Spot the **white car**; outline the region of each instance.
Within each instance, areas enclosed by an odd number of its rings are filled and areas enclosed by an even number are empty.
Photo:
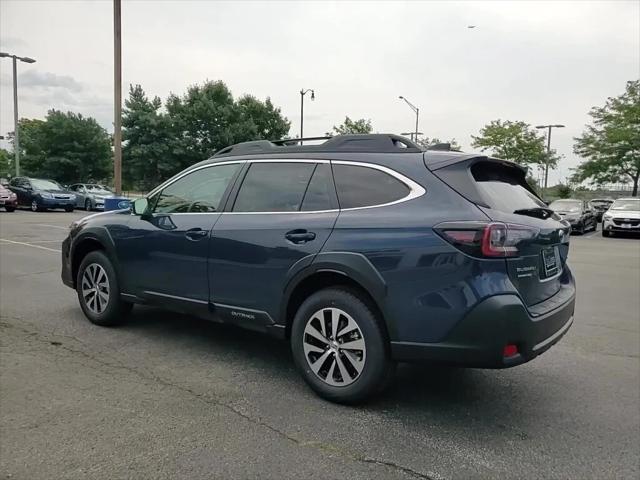
[[[616,200],[604,214],[603,219],[602,235],[606,237],[616,232],[640,233],[640,198],[621,198]]]

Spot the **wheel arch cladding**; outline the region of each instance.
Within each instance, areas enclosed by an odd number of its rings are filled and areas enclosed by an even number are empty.
[[[113,261],[115,257],[112,253],[114,248],[113,241],[106,229],[94,229],[84,232],[74,241],[72,249],[72,278],[75,287],[79,267],[84,257],[89,253],[96,250],[101,250],[105,252],[113,264],[117,274],[119,271],[117,262]]]
[[[328,254],[320,254],[312,265],[297,273],[288,284],[284,292],[281,309],[280,322],[285,324],[286,329],[285,336],[289,337],[293,319],[298,309],[307,297],[319,290],[331,287],[340,287],[347,288],[360,294],[361,298],[371,307],[375,314],[379,316],[385,328],[385,333],[389,339],[389,326],[384,311],[384,301],[386,294],[386,286],[381,276],[364,256],[357,254],[330,253]],[[347,263],[335,262],[336,259],[343,259],[348,258]]]

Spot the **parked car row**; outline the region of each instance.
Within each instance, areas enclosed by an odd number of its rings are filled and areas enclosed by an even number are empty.
[[[104,198],[114,194],[107,186],[96,184],[75,184],[67,188],[53,180],[27,177],[14,177],[6,187],[0,187],[0,203],[8,212],[12,212],[19,206],[29,207],[33,211],[44,211],[50,209],[63,209],[69,213],[76,208],[83,208],[88,211],[104,209]]]
[[[603,221],[602,235],[607,237],[615,232],[634,233],[640,233],[640,198],[621,198],[616,200],[610,199],[594,199],[588,202],[578,199],[565,199],[557,200],[549,204],[549,208],[558,215],[570,225],[573,233],[584,233],[591,230],[596,231],[598,221]]]

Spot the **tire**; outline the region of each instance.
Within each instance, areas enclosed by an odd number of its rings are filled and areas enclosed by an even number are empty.
[[[604,237],[608,237],[610,236],[610,232],[606,230],[603,229],[602,232],[602,236]]]
[[[90,199],[86,199],[85,204],[85,210],[88,212],[92,210],[93,210],[92,205],[92,203]]]
[[[10,213],[15,211],[15,207],[11,206],[5,206],[5,210],[9,213]]]
[[[305,300],[296,313],[293,321],[291,333],[291,346],[295,363],[307,384],[321,397],[332,402],[348,404],[363,402],[384,389],[393,377],[395,366],[390,357],[388,340],[382,322],[368,303],[357,291],[345,288],[327,288],[314,293]],[[337,329],[338,333],[343,332],[340,336],[330,334],[328,329],[334,318],[338,318]],[[355,347],[363,345],[363,349],[344,349],[339,346],[350,342]],[[319,330],[321,319],[324,319],[326,337]],[[317,366],[317,375],[312,368],[313,361],[322,363]],[[312,329],[321,336],[307,334]],[[347,334],[352,335],[350,339],[345,338]],[[334,342],[327,337],[334,337]],[[323,344],[325,348],[317,348]]]
[[[33,199],[31,203],[31,211],[35,212],[39,212],[43,211],[43,209],[38,203],[36,199]]]
[[[72,206],[67,206],[66,208],[65,206],[65,211],[68,212],[72,212],[74,211],[74,207]]]
[[[84,257],[79,267],[76,282],[76,289],[80,305],[86,317],[93,323],[100,326],[115,326],[124,322],[133,305],[121,300],[118,278],[111,262],[103,251],[98,250],[91,252]],[[98,294],[93,288],[88,288],[96,285],[96,279],[102,295]],[[94,291],[93,295],[87,292],[86,298],[83,294],[83,288]],[[106,304],[104,303],[106,294]]]

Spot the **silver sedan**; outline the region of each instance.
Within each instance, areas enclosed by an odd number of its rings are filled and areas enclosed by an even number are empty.
[[[96,210],[104,210],[104,201],[105,197],[113,196],[113,191],[104,185],[96,184],[75,184],[69,187],[69,190],[73,191],[76,195],[76,207],[86,209],[87,211]]]

